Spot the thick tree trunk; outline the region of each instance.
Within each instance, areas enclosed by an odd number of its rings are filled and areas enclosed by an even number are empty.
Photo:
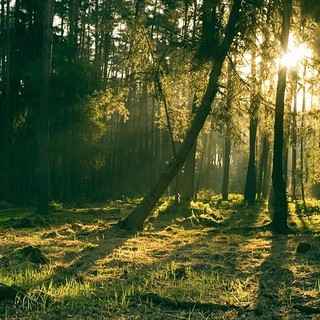
[[[276,99],[275,112],[274,137],[274,146],[273,167],[272,178],[274,193],[274,212],[271,226],[273,230],[279,233],[284,233],[288,232],[287,218],[288,214],[288,209],[286,193],[286,187],[283,174],[283,131],[285,95],[287,68],[280,65],[279,69]],[[281,52],[286,53],[288,50],[288,46],[290,22],[292,7],[292,0],[283,0],[283,17],[281,39]]]
[[[166,189],[180,169],[194,144],[200,132],[207,117],[211,110],[211,105],[216,95],[218,88],[218,81],[225,58],[234,39],[236,32],[236,23],[238,20],[240,14],[241,0],[234,0],[234,2],[226,29],[224,39],[215,57],[213,67],[211,71],[208,84],[200,106],[184,141],[176,155],[169,163],[154,186],[144,198],[140,204],[120,224],[121,228],[135,232],[143,229],[143,224],[146,219]]]
[[[49,213],[49,89],[51,69],[51,57],[52,35],[53,10],[54,0],[47,0],[45,7],[43,48],[42,57],[42,85],[40,95],[40,104],[38,130],[38,198],[37,209],[38,213],[45,214]]]

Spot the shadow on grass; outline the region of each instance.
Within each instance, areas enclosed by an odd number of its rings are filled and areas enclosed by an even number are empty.
[[[278,319],[282,318],[282,308],[286,307],[286,305],[290,303],[290,290],[292,282],[294,278],[293,273],[285,266],[291,254],[287,251],[288,235],[273,235],[271,242],[271,250],[269,255],[261,265],[257,268],[259,283],[259,290],[256,305],[256,315],[268,319]]]
[[[259,287],[256,304],[256,319],[270,312],[276,320],[281,318],[281,309],[286,305],[289,289],[293,276],[290,270],[285,267],[286,260],[290,257],[287,251],[288,238],[284,236],[267,236],[266,242],[253,249],[249,247],[254,238],[244,232],[225,233],[220,231],[219,237],[213,236],[200,224],[196,225],[186,224],[182,227],[178,224],[174,227],[172,220],[180,216],[186,212],[176,212],[173,206],[172,211],[158,217],[159,221],[154,221],[156,230],[146,231],[134,236],[120,230],[114,225],[102,225],[97,229],[91,231],[84,228],[75,229],[76,225],[71,225],[73,232],[62,237],[48,238],[44,245],[49,252],[55,245],[58,250],[70,246],[68,253],[58,258],[56,262],[61,262],[61,266],[57,267],[49,280],[58,285],[62,285],[66,278],[74,278],[80,281],[96,281],[99,287],[105,280],[106,273],[99,278],[99,271],[103,272],[107,269],[113,270],[113,274],[108,275],[111,285],[117,280],[120,288],[136,286],[138,293],[144,294],[152,290],[161,294],[165,294],[173,299],[177,287],[185,277],[190,286],[194,284],[188,279],[189,267],[200,281],[203,274],[215,274],[222,279],[223,288],[229,285],[228,279],[240,280],[242,291],[246,290],[246,278],[251,277],[253,273],[258,275]],[[259,217],[260,207],[258,208],[240,208],[235,212],[230,212],[230,216],[227,222],[228,230],[232,228],[233,224],[240,215],[243,219],[240,225],[235,225],[243,231],[242,224],[256,225]],[[106,291],[115,289],[98,288],[88,301],[88,307],[97,302],[102,303],[116,297],[112,296],[106,297]],[[207,286],[206,293],[212,290],[210,301],[225,304],[226,300],[220,299],[214,288]],[[270,253],[261,265],[262,258],[255,258],[254,254],[258,255],[260,250],[268,247],[270,240],[271,244]],[[140,294],[135,302],[140,303],[138,315],[146,306],[139,301]],[[200,297],[194,296],[188,297],[189,301],[201,301]],[[253,259],[243,267],[242,264],[250,255]],[[261,264],[255,268],[250,266],[251,261]],[[168,266],[176,264],[169,273],[165,270]],[[161,312],[167,312],[166,308],[161,305]],[[80,301],[84,297],[76,297],[75,301]],[[168,289],[166,291],[159,287],[162,285]],[[60,302],[54,307],[59,307],[64,303]],[[222,231],[227,227],[222,223]],[[206,276],[202,282],[205,287]],[[225,294],[230,294],[228,287]],[[130,312],[137,306],[133,305]],[[77,252],[76,247],[80,248]]]

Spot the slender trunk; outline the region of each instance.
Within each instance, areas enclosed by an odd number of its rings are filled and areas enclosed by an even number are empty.
[[[129,214],[127,218],[120,223],[121,228],[135,232],[143,229],[143,224],[146,219],[164,192],[174,177],[178,173],[196,140],[200,131],[205,121],[211,110],[211,105],[215,97],[218,90],[218,81],[225,58],[234,39],[236,32],[236,23],[239,19],[241,4],[242,0],[234,0],[234,2],[226,29],[224,39],[216,55],[213,67],[211,71],[208,84],[200,106],[183,143],[176,155],[169,163],[154,186],[144,198],[140,204]]]
[[[11,134],[10,111],[10,77],[9,72],[10,68],[9,31],[9,0],[7,3],[6,8],[3,0],[1,3],[1,40],[3,41],[1,47],[1,72],[2,84],[0,100],[1,120],[1,133],[0,148],[1,152],[0,169],[0,195],[3,199],[8,200],[10,193],[9,187],[10,157],[10,138]]]
[[[258,120],[256,116],[256,115],[250,117],[250,130],[249,128],[250,134],[249,143],[250,147],[249,156],[248,167],[247,172],[245,189],[244,196],[244,200],[248,202],[249,205],[253,205],[255,201],[256,195],[256,171],[255,158],[256,140]]]
[[[189,201],[193,198],[194,194],[194,188],[195,172],[195,168],[196,160],[195,162],[196,149],[196,145],[197,143],[195,142],[186,160],[185,165],[182,188],[181,193],[181,198],[185,200]],[[196,114],[196,97],[194,97],[192,105],[192,114]]]
[[[173,131],[170,117],[169,113],[169,109],[165,93],[163,90],[161,81],[160,76],[160,71],[159,69],[156,75],[156,84],[160,100],[162,101],[164,106],[167,123],[167,127],[169,135],[172,152],[173,157],[175,157],[177,152],[176,149],[175,142],[173,136]],[[178,204],[180,200],[179,197],[179,175],[178,173],[175,177],[174,186],[175,204]]]
[[[298,78],[294,79],[293,100],[292,124],[292,149],[291,170],[291,186],[292,188],[291,193],[291,197],[292,201],[297,199],[296,192],[297,179],[296,181],[297,173],[297,133],[296,131],[297,121],[297,79]]]
[[[101,89],[102,76],[101,75],[101,34],[99,31],[99,1],[95,0],[95,25],[94,40],[95,44],[94,61],[94,79],[97,86],[97,88]]]
[[[263,199],[267,199],[270,194],[271,178],[271,171],[272,163],[271,158],[272,160],[272,154],[270,151],[271,147],[271,143],[268,137],[266,148],[266,158],[264,164],[264,177],[262,185],[262,195]]]
[[[222,196],[222,200],[224,201],[228,201],[229,187],[229,181],[230,163],[231,145],[231,141],[229,136],[228,136],[226,137],[225,138],[225,146],[224,150],[223,167],[223,171],[222,188],[222,192],[221,190]]]
[[[78,27],[79,19],[79,0],[71,0],[69,16],[70,21],[69,30],[69,40],[72,50],[70,50],[70,60],[73,61],[78,60],[79,55],[78,50],[78,46],[77,42],[79,29]]]
[[[213,188],[213,184],[212,177],[215,175],[213,165],[213,159],[215,152],[214,154],[215,151],[213,147],[217,145],[214,144],[214,133],[212,130],[212,132],[207,135],[206,134],[207,139],[205,139],[203,150],[204,150],[204,154],[206,157],[205,166],[203,169],[199,168],[199,172],[201,172],[202,176],[202,184],[205,189],[208,189]]]
[[[233,70],[231,61],[229,61],[228,68],[227,89],[226,104],[225,108],[226,118],[225,122],[226,122],[225,145],[224,150],[223,165],[223,169],[222,190],[221,189],[222,196],[222,200],[227,201],[229,192],[229,181],[230,165],[231,143],[231,113],[233,94],[233,83],[232,74]]]
[[[204,140],[203,143],[203,147],[200,158],[198,168],[198,172],[199,172],[197,181],[196,186],[196,191],[198,191],[200,190],[203,183],[203,174],[207,169],[208,168],[204,168],[205,158],[205,152],[207,148],[208,140],[208,134],[205,134]],[[209,133],[210,135],[213,133]]]
[[[45,7],[43,39],[42,66],[42,77],[40,99],[40,104],[38,130],[38,200],[37,209],[38,213],[45,214],[49,213],[49,134],[49,91],[51,68],[51,60],[52,32],[53,12],[54,0],[47,0]]]
[[[274,212],[271,226],[273,230],[279,233],[286,233],[289,229],[287,224],[288,208],[286,194],[286,187],[283,174],[283,138],[285,94],[287,69],[286,67],[280,65],[279,70],[276,98],[275,113],[274,136],[274,146],[273,165],[272,178],[274,193]],[[286,53],[288,50],[288,46],[290,22],[292,7],[292,0],[282,0],[283,8],[283,16],[281,38],[281,52]]]
[[[258,122],[258,118],[259,98],[257,94],[257,83],[256,60],[256,54],[254,50],[252,52],[251,71],[252,77],[253,91],[250,98],[250,108],[249,115],[250,119],[249,128],[249,156],[247,172],[245,188],[244,199],[249,205],[253,205],[255,201],[256,195],[256,159],[255,161],[256,153],[256,139]]]
[[[308,63],[304,62],[303,81],[304,81],[302,91],[302,100],[301,121],[301,130],[300,151],[300,177],[301,191],[301,195],[303,203],[304,211],[307,211],[307,207],[305,198],[305,194],[304,173],[304,129],[305,125],[304,120],[304,114],[306,110],[306,80],[305,82],[307,68],[307,64]]]
[[[268,138],[266,133],[264,133],[262,139],[261,143],[262,145],[262,149],[259,164],[259,171],[257,187],[257,194],[258,198],[262,197],[262,193],[264,181],[266,178],[266,162],[268,161],[269,149],[268,147],[269,143]]]

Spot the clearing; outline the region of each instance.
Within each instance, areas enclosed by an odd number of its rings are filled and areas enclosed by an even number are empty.
[[[116,223],[135,207],[135,200],[112,202],[68,207],[58,203],[52,203],[52,214],[42,217],[36,215],[34,208],[19,208],[4,206],[0,211],[0,319],[44,319],[48,320],[75,319],[268,319],[320,319],[320,225],[319,202],[309,200],[309,212],[304,212],[300,203],[290,203],[291,216],[289,224],[295,232],[288,235],[276,235],[259,226],[267,224],[270,220],[264,203],[258,203],[251,207],[245,206],[240,195],[232,195],[230,201],[224,202],[217,196],[201,194],[196,202],[174,206],[172,198],[164,198],[149,219],[143,232],[133,235],[118,229]]]

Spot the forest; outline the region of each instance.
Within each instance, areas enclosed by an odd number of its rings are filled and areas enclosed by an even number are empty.
[[[318,0],[0,0],[0,319],[176,319],[319,319],[320,309],[320,42],[320,4]]]

